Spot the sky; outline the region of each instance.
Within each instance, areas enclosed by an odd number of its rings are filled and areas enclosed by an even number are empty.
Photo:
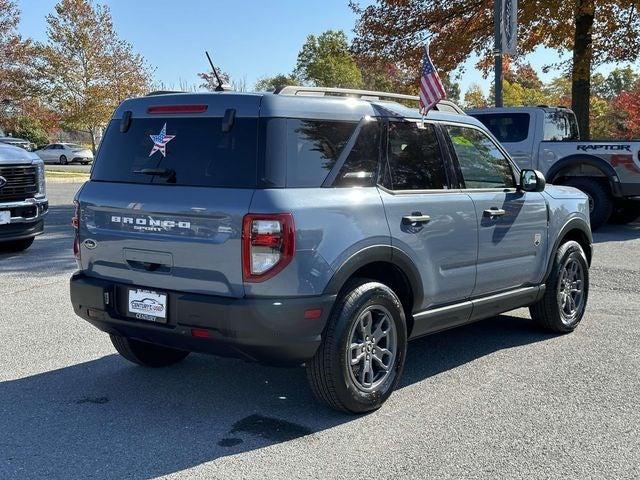
[[[130,42],[138,53],[142,54],[155,69],[155,80],[164,84],[164,88],[178,88],[181,80],[190,85],[198,85],[197,73],[209,70],[204,51],[209,50],[215,64],[231,75],[235,81],[245,79],[250,89],[260,77],[291,72],[295,66],[297,55],[308,34],[319,34],[328,29],[343,29],[351,39],[356,18],[348,5],[348,0],[223,0],[102,0],[111,10],[115,26],[120,37]],[[17,0],[22,13],[19,30],[24,35],[40,41],[46,40],[46,15],[52,12],[57,0]],[[479,83],[487,93],[492,79],[484,79],[474,68],[475,58],[466,63],[466,72],[460,81],[463,94],[472,83]],[[539,49],[527,58],[545,81],[559,72],[542,75],[541,66],[558,56],[554,51]],[[371,0],[362,0],[360,4],[368,4]]]

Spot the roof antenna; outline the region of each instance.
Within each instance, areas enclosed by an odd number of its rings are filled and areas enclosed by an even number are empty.
[[[218,83],[218,85],[215,89],[215,91],[219,92],[225,90],[222,82],[216,70],[209,54],[208,51],[205,51],[206,56]]]

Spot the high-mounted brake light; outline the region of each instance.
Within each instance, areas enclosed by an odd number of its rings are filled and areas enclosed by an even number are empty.
[[[209,105],[203,104],[189,104],[187,105],[154,105],[147,108],[147,113],[152,114],[171,114],[194,113],[202,113],[206,111]]]
[[[245,282],[260,282],[272,277],[278,273],[290,263],[295,253],[295,229],[293,217],[289,212],[280,214],[247,214],[243,220],[242,245],[242,256],[243,278]]]

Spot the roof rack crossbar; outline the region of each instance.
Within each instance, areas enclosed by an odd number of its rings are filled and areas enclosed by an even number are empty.
[[[419,101],[419,97],[412,95],[385,92],[354,89],[330,87],[289,86],[284,86],[273,93],[283,95],[291,95],[330,96],[344,96],[358,98],[366,100],[370,99],[377,100],[383,100],[387,99],[392,100]],[[464,111],[453,102],[446,100],[441,100],[438,104],[446,105],[453,110],[460,114],[464,114]]]

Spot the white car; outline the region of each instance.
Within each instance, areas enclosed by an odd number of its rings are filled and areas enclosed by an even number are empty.
[[[77,144],[67,143],[52,143],[34,152],[46,163],[57,163],[63,165],[76,162],[86,165],[93,161],[93,154],[90,149],[88,149]]]

